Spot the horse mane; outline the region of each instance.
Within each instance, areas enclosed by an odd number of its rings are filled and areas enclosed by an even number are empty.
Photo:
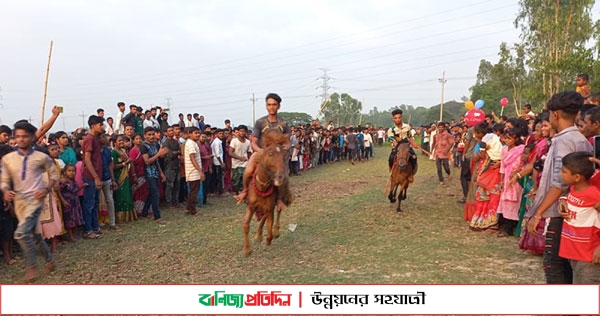
[[[398,149],[403,146],[406,147],[410,147],[410,143],[408,142],[402,142],[398,145]]]
[[[264,134],[263,139],[263,147],[269,147],[273,145],[286,145],[290,143],[290,141],[289,137],[285,134],[283,134],[275,132],[268,132]]]

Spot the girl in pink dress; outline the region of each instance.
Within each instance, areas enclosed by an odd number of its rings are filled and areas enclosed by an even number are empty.
[[[510,179],[514,171],[521,169],[524,146],[518,129],[511,128],[505,131],[504,136],[505,145],[502,149],[502,156],[500,169],[501,183],[500,181],[502,191],[500,197],[500,202],[497,211],[499,215],[499,225],[498,237],[506,237],[514,234],[519,218],[518,212],[520,207],[523,189],[520,184],[511,182]]]

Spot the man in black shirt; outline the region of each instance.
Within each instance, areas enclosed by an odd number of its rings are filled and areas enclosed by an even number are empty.
[[[270,132],[275,132],[287,135],[289,138],[290,132],[288,122],[276,114],[280,108],[281,99],[276,93],[271,93],[266,96],[266,107],[268,115],[260,118],[256,121],[253,130],[251,146],[254,152],[246,167],[243,178],[244,189],[240,194],[235,197],[239,204],[244,200],[247,194],[247,189],[249,185],[256,166],[260,159],[260,155],[262,152],[262,138],[265,133]],[[287,191],[288,181],[283,181],[285,182],[278,191],[280,198]],[[278,198],[278,208],[282,210],[285,206],[282,200]]]
[[[137,114],[137,106],[133,104],[131,105],[130,106],[130,113],[129,113],[123,118],[122,122],[123,126],[129,126],[127,125],[133,126],[137,125],[136,124],[135,118]]]

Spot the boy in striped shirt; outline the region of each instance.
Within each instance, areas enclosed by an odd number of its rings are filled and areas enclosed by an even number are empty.
[[[600,214],[594,207],[600,200],[600,190],[596,186],[590,185],[589,180],[594,173],[594,165],[590,160],[591,152],[573,152],[562,158],[562,166],[561,177],[564,183],[570,185],[567,199],[561,198],[559,206],[559,215],[565,219],[563,224],[559,252],[559,256],[570,260],[570,264],[573,271],[573,284],[600,284]]]

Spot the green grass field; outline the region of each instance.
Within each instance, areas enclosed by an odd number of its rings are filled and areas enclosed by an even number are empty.
[[[486,283],[499,284],[544,283],[540,257],[519,251],[517,238],[499,238],[486,232],[471,232],[462,217],[463,205],[455,202],[461,195],[457,169],[453,169],[455,179],[439,187],[434,163],[421,156],[415,182],[408,190],[408,198],[403,204],[404,213],[398,215],[382,192],[388,179],[387,156],[390,149],[381,147],[371,161],[354,165],[344,161],[316,168],[290,180],[296,201],[281,215],[282,234],[269,248],[263,243],[253,243],[253,252],[248,258],[242,255],[242,223],[245,207],[236,205],[232,196],[208,199],[211,205],[199,209],[203,216],[195,218],[187,216],[179,209],[161,209],[168,223],[161,227],[149,219],[121,225],[123,231],[107,233],[101,240],[85,240],[60,246],[57,255],[58,268],[49,275],[41,275],[37,283],[51,283],[99,284],[105,283],[128,284],[199,283],[203,284],[308,283],[331,284],[358,283],[428,284],[449,283],[453,284]],[[22,258],[16,265],[0,265],[0,284],[18,283],[24,272]],[[256,230],[257,222],[252,221],[251,237]],[[298,225],[293,233],[288,228],[289,224]]]

